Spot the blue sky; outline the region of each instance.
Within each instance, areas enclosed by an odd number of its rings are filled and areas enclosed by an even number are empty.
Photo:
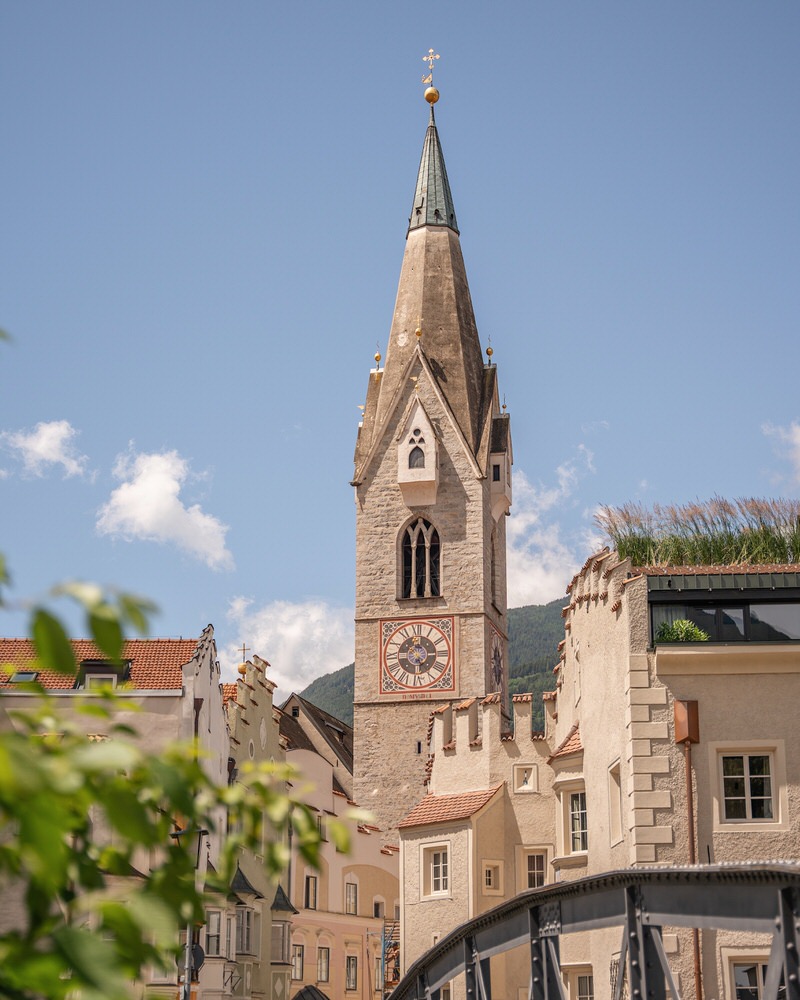
[[[427,112],[420,83],[427,49],[436,48],[437,116],[480,333],[491,342],[512,420],[516,501],[509,526],[511,604],[555,599],[598,540],[591,516],[598,504],[677,502],[714,495],[797,495],[800,488],[800,417],[798,413],[800,5],[794,2],[570,2],[393,4],[369,3],[51,2],[5,3],[0,14],[2,237],[0,244],[0,324],[14,340],[0,346],[0,508],[13,584],[2,632],[22,634],[26,607],[60,579],[80,577],[149,595],[161,608],[153,633],[189,636],[212,621],[227,672],[241,643],[268,659],[284,693],[352,660],[354,512],[350,482],[357,421],[376,344],[385,351]]]

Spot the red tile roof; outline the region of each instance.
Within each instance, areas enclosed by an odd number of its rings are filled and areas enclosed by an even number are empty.
[[[236,682],[227,683],[227,682],[221,685],[223,697],[223,704],[227,704],[228,701],[237,701],[237,690],[238,686]]]
[[[130,685],[133,689],[146,690],[166,689],[175,690],[182,688],[183,680],[181,667],[192,659],[198,644],[198,639],[133,639],[125,642],[121,659],[131,662]],[[9,680],[15,669],[26,670],[36,670],[34,645],[29,639],[0,638],[0,687],[10,687],[4,681]],[[43,670],[38,672],[37,681],[47,690],[71,690],[74,686],[75,680],[74,676]],[[78,664],[86,660],[104,660],[105,658],[90,639],[74,639],[71,644]]]
[[[422,799],[398,825],[400,829],[437,823],[452,822],[467,819],[476,813],[488,803],[504,784],[500,783],[492,788],[455,794],[429,795]]]
[[[584,750],[581,740],[579,728],[579,723],[575,723],[560,746],[556,749],[549,759],[551,761],[556,758],[580,752]]]

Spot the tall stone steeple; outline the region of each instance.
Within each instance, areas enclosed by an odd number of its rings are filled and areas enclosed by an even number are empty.
[[[478,451],[488,388],[464,263],[462,256],[454,206],[432,106],[421,157],[384,370],[374,417],[379,426],[391,407],[406,366],[419,340],[440,390],[446,398],[473,453]]]
[[[418,173],[385,364],[372,369],[356,447],[354,480],[357,510],[355,729],[355,796],[360,805],[372,810],[385,830],[391,830],[424,794],[430,713],[443,705],[494,694],[505,703],[507,684],[505,517],[511,502],[511,446],[508,415],[499,407],[496,365],[483,361],[461,249],[454,205],[432,107],[439,93],[431,87],[425,94],[432,106]]]

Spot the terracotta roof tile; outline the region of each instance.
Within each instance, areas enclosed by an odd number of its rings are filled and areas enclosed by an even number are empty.
[[[532,693],[520,693],[512,696],[512,703],[521,702],[532,702]]]
[[[572,727],[564,740],[561,744],[550,757],[549,762],[558,757],[565,756],[583,751],[579,728],[579,723],[576,722]]]
[[[500,704],[500,694],[497,692],[492,692],[484,697],[482,700],[482,704]]]
[[[129,686],[137,690],[179,689],[183,686],[182,666],[191,660],[198,645],[198,639],[131,639],[124,643],[122,659],[131,662]],[[33,644],[29,639],[9,638],[0,638],[0,664],[11,664],[18,669],[35,669],[33,662],[36,656]],[[73,676],[44,670],[38,672],[37,681],[47,690],[72,690],[76,681]],[[86,660],[102,660],[106,659],[92,641],[87,639],[73,639],[71,644],[78,664]]]
[[[230,701],[236,701],[237,697],[237,685],[236,681],[231,683],[224,683],[221,685],[223,697],[223,705]]]
[[[470,818],[488,803],[504,784],[500,783],[492,788],[454,794],[429,795],[422,799],[398,825],[400,829],[437,823],[454,822]]]
[[[454,706],[454,710],[458,711],[465,710],[472,706],[477,700],[477,698],[473,697],[465,700]]]

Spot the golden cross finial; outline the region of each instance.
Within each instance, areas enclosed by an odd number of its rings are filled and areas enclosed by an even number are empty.
[[[434,61],[440,59],[440,55],[435,53],[433,48],[430,48],[427,55],[422,57],[423,61],[428,63],[429,75],[423,76],[422,81],[423,84],[432,84],[433,78],[433,71]]]
[[[243,662],[246,661],[246,652],[250,650],[249,649],[243,642],[242,648],[241,646],[242,660]]]

